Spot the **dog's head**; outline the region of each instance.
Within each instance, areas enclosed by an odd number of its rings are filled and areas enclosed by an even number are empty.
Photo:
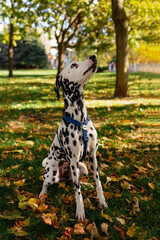
[[[97,68],[97,59],[95,55],[92,55],[92,56],[85,60],[81,62],[73,62],[64,68],[60,74],[56,77],[55,91],[57,94],[57,98],[58,100],[60,96],[59,91],[60,86],[62,86],[63,90],[68,88],[68,92],[70,93],[75,91],[75,87],[77,89],[78,87],[79,91],[83,91],[83,89],[86,84],[94,73],[96,72]]]

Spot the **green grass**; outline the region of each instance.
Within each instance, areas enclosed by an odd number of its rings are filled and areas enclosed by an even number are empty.
[[[107,236],[101,232],[101,224],[105,222],[108,226],[108,233],[109,239],[115,240],[126,239],[158,239],[160,232],[159,224],[160,188],[160,168],[159,164],[160,154],[160,119],[159,115],[160,101],[160,74],[129,74],[129,89],[130,97],[121,100],[112,98],[115,84],[115,73],[96,73],[85,88],[84,94],[89,114],[97,129],[99,140],[99,147],[97,155],[102,184],[109,208],[102,213],[95,197],[95,188],[81,186],[85,203],[86,217],[90,223],[95,223],[101,236]],[[57,128],[62,118],[63,103],[62,96],[59,101],[55,100],[54,85],[56,72],[52,70],[35,70],[31,71],[14,71],[14,79],[7,78],[7,71],[0,71],[0,110],[1,114],[0,123],[0,151],[1,155],[0,162],[0,239],[59,239],[66,231],[67,226],[72,231],[76,223],[74,193],[72,183],[55,184],[49,188],[47,200],[41,202],[37,199],[42,187],[41,177],[43,173],[41,162],[46,157]],[[87,231],[85,235],[72,233],[71,239],[91,239],[91,235]],[[42,218],[44,214],[50,218],[52,213],[56,221],[52,221],[52,226],[45,223]],[[134,197],[139,200],[139,211],[134,212]],[[93,184],[92,173],[82,180]],[[123,219],[122,225],[117,218]],[[14,210],[19,211],[16,216]],[[29,205],[29,201],[34,202]],[[87,201],[92,202],[87,205]],[[112,217],[107,220],[108,216]]]

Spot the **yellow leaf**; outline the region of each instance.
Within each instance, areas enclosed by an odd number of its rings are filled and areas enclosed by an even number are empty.
[[[131,187],[130,183],[129,183],[126,181],[122,181],[120,184],[122,188],[127,190],[131,189]]]
[[[117,182],[121,179],[120,178],[115,176],[111,176],[112,181]]]
[[[133,223],[132,226],[129,227],[126,233],[127,233],[128,236],[133,237],[135,234],[136,228],[135,227],[135,223]]]
[[[27,219],[23,221],[18,221],[18,224],[23,227],[25,227],[29,226],[30,221],[28,220],[30,219]]]
[[[33,211],[37,209],[38,208],[37,199],[33,198],[30,198],[27,205],[29,205],[33,210]]]
[[[25,179],[24,179],[14,182],[15,185],[19,187],[24,185],[25,181]]]
[[[65,181],[59,183],[59,188],[65,188],[66,184],[65,185]]]
[[[125,175],[123,175],[119,178],[122,180],[132,181],[132,178]]]
[[[84,204],[86,208],[89,208],[95,210],[97,208],[93,206],[89,198],[87,198],[84,200]]]
[[[28,234],[29,233],[25,231],[20,228],[16,228],[18,229],[10,229],[9,231],[16,236],[19,237],[27,236]]]
[[[101,212],[101,216],[106,219],[110,221],[111,222],[113,222],[113,220],[109,215],[105,214],[103,214],[103,209]]]
[[[148,183],[148,185],[151,189],[155,189],[155,187],[153,183]]]
[[[33,170],[33,167],[28,167],[28,169],[29,171]]]
[[[40,181],[43,181],[43,176],[42,174],[39,178]]]

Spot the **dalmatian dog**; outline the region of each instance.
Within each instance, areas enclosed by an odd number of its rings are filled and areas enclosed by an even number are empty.
[[[92,56],[81,62],[73,62],[62,70],[62,71],[56,78],[55,91],[57,94],[57,99],[60,98],[59,88],[62,87],[64,102],[63,116],[67,116],[69,119],[71,118],[83,124],[82,126],[78,126],[64,117],[58,128],[47,158],[43,159],[42,165],[45,169],[44,173],[42,190],[39,196],[40,198],[45,193],[47,193],[48,186],[52,184],[71,177],[73,181],[75,191],[76,209],[76,216],[80,222],[85,220],[85,214],[83,200],[81,192],[80,179],[80,175],[87,175],[88,173],[87,167],[81,162],[82,158],[88,156],[90,167],[93,173],[93,177],[96,184],[97,196],[101,207],[108,207],[104,197],[101,183],[97,167],[96,153],[98,145],[97,133],[92,121],[88,117],[85,103],[83,95],[83,90],[85,86],[97,69],[97,59],[95,55]],[[87,146],[84,145],[84,137],[83,132],[87,133]],[[84,124],[87,118],[88,119],[87,123],[84,128]]]

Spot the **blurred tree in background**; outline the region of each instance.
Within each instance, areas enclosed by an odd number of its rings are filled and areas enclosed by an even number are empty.
[[[16,47],[14,47],[13,54],[13,65],[14,69],[25,68],[29,69],[30,68],[46,68],[51,67],[44,47],[42,43],[36,38],[29,36],[22,40],[16,41]],[[3,68],[7,68],[8,66],[8,58],[7,54],[8,48],[6,44],[0,43],[0,47],[2,50],[0,53],[0,67]]]
[[[32,33],[35,34],[35,32],[33,32],[33,26],[36,26],[36,16],[34,6],[32,0],[26,0],[28,1],[22,0],[0,0],[0,14],[3,20],[3,22],[6,27],[4,31],[3,38],[3,43],[8,45],[8,59],[9,77],[13,77],[13,49],[16,45],[16,40],[20,40],[21,38],[25,36],[26,32],[30,31],[31,29],[27,28],[32,26]],[[35,30],[36,32],[36,27]]]

